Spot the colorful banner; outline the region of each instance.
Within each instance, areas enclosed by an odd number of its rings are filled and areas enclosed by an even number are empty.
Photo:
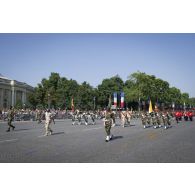
[[[114,96],[114,106],[118,107],[117,106],[117,93],[115,91]]]
[[[152,113],[153,111],[152,103],[150,99],[149,109],[149,113]]]
[[[121,108],[124,108],[124,92],[121,92]]]

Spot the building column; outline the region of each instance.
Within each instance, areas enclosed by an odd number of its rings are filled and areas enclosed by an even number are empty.
[[[26,102],[26,91],[22,91],[22,103],[25,104]]]
[[[17,90],[15,88],[14,93],[14,107],[16,105],[17,101]]]
[[[0,106],[0,108],[4,109],[3,108],[4,95],[3,91],[4,89],[2,87],[1,91],[1,95]]]
[[[7,107],[10,108],[12,101],[11,103],[12,93],[10,89],[8,92],[8,98],[6,99],[8,99],[7,103]]]

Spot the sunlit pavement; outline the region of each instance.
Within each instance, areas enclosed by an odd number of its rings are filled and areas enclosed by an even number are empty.
[[[118,125],[111,130],[115,138],[107,144],[105,141],[105,134],[102,121],[96,121],[96,125],[78,125],[72,126],[71,120],[60,120],[51,126],[55,133],[51,136],[44,136],[44,123],[40,124],[36,122],[18,122],[14,123],[16,127],[15,131],[7,132],[7,124],[4,122],[0,122],[0,162],[9,163],[93,163],[167,163],[195,163],[195,122],[182,122],[178,124],[174,123],[173,124],[172,128],[165,130],[161,128],[156,129],[150,128],[143,129],[140,120],[132,120],[130,127],[122,128],[117,120]]]

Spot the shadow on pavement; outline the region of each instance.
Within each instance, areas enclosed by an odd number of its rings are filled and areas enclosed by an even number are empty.
[[[112,138],[112,142],[114,140],[121,139],[124,137],[122,136],[115,136]]]
[[[65,134],[64,132],[59,132],[55,133],[52,133],[52,135],[56,135]]]
[[[32,128],[25,128],[23,129],[17,129],[13,130],[13,132],[24,131],[32,130]]]

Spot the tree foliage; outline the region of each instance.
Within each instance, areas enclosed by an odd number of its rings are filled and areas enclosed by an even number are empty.
[[[70,79],[69,81],[66,77],[62,77],[57,73],[52,73],[48,79],[45,78],[36,86],[33,94],[29,95],[29,101],[34,108],[39,107],[47,107],[50,105],[52,108],[71,109],[71,100],[74,96],[74,103],[76,108],[85,109],[89,110],[94,108],[94,106],[97,108],[103,108],[107,106],[109,102],[109,98],[115,92],[119,93],[124,91],[125,95],[126,106],[133,105],[138,107],[140,103],[145,102],[147,103],[149,99],[156,103],[162,103],[166,105],[171,105],[174,103],[181,106],[185,103],[187,105],[195,105],[195,98],[189,98],[189,93],[181,93],[181,91],[175,87],[170,87],[169,83],[161,79],[157,78],[153,75],[148,75],[145,73],[140,72],[136,72],[131,74],[125,82],[117,75],[113,77],[104,79],[101,84],[99,84],[97,88],[93,88],[89,83],[85,82],[78,84],[77,81]]]

